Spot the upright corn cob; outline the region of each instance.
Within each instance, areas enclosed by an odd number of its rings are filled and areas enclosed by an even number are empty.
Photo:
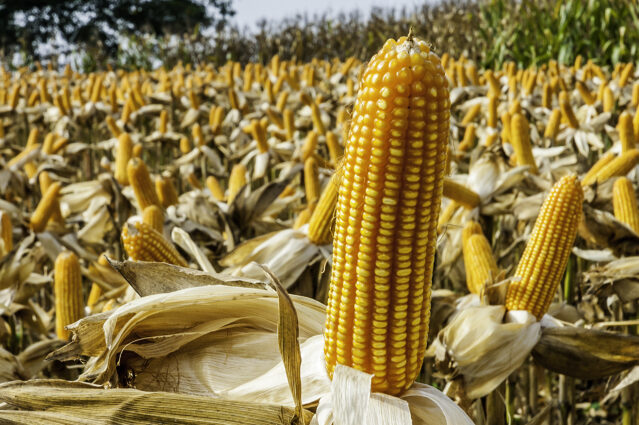
[[[69,336],[69,331],[64,328],[66,326],[80,319],[84,316],[84,308],[82,286],[82,280],[80,264],[78,258],[73,252],[67,251],[63,251],[56,257],[54,272],[54,283],[56,318],[56,333],[59,339],[67,340]]]
[[[597,162],[592,166],[582,178],[582,185],[588,185],[595,182],[596,176],[598,172],[605,166],[615,158],[615,155],[611,152],[607,152],[602,156],[601,156]]]
[[[1,252],[3,256],[10,252],[13,248],[13,237],[12,235],[13,231],[12,227],[11,218],[9,214],[4,211],[0,211],[0,237],[2,238],[3,246]]]
[[[155,186],[156,194],[159,200],[162,207],[166,208],[177,203],[178,201],[178,196],[177,191],[170,177],[164,177],[162,178],[157,178],[155,181]]]
[[[635,233],[639,235],[639,210],[637,204],[637,200],[632,183],[627,177],[620,177],[615,182],[613,186],[613,208],[615,217],[632,229]]]
[[[478,194],[471,189],[448,178],[445,178],[443,184],[443,196],[455,201],[459,204],[469,209],[472,209],[478,206],[480,202],[480,198]]]
[[[515,153],[515,157],[518,165],[529,165],[531,172],[536,174],[538,171],[532,151],[530,140],[530,125],[524,115],[517,113],[512,116],[511,123],[511,142]]]
[[[492,281],[500,271],[493,255],[491,246],[486,237],[482,234],[472,234],[468,239],[463,242],[462,248],[466,274],[467,286],[470,292],[476,294],[480,294],[482,286],[487,282]]]
[[[156,205],[150,205],[143,210],[142,217],[142,221],[149,226],[161,234],[163,233],[164,221],[164,213],[161,208]]]
[[[527,310],[539,319],[545,314],[548,309],[563,275],[576,235],[578,225],[582,211],[583,193],[576,176],[572,175],[563,177],[554,185],[542,206],[531,235],[514,274],[515,279],[509,286],[506,299],[506,309],[511,310]]]
[[[135,196],[139,206],[142,211],[147,207],[151,205],[161,205],[150,176],[148,169],[143,161],[138,158],[133,158],[128,161],[127,170],[128,179],[134,191]]]
[[[207,176],[206,183],[207,187],[215,199],[219,201],[224,201],[225,197],[224,195],[224,191],[218,181],[214,176]]]
[[[160,233],[143,222],[137,222],[133,224],[126,223],[122,230],[122,242],[127,253],[134,261],[162,262],[187,267],[188,264],[171,243]]]
[[[311,242],[317,245],[321,245],[328,244],[331,240],[331,229],[339,192],[339,173],[334,173],[323,191],[311,216],[309,222],[308,237]]]
[[[619,116],[619,121],[617,126],[621,143],[622,153],[634,148],[635,148],[635,137],[633,128],[632,117],[628,112],[624,112]]]
[[[117,181],[122,185],[128,185],[129,181],[127,171],[127,165],[132,156],[133,143],[128,133],[121,133],[118,137],[117,152],[116,152],[114,176]]]
[[[53,214],[58,203],[58,197],[61,189],[61,185],[58,181],[49,186],[36,208],[31,217],[30,224],[32,230],[36,233],[42,232],[44,230],[49,219]]]
[[[314,157],[309,157],[304,164],[304,181],[307,204],[310,211],[312,213],[318,201],[320,194],[320,184],[318,167],[317,162]]]
[[[373,57],[362,77],[346,149],[336,214],[332,272],[327,313],[324,349],[328,372],[331,376],[336,364],[340,363],[374,374],[371,389],[392,394],[400,393],[412,384],[421,367],[427,340],[430,308],[430,294],[437,221],[442,190],[450,114],[450,105],[447,81],[438,58],[423,41],[410,37],[387,41],[381,51]]]
[[[239,192],[242,187],[246,184],[246,167],[240,163],[233,166],[229,179],[228,190],[228,203],[230,204],[234,199]]]

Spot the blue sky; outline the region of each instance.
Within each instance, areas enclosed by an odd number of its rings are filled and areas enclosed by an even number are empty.
[[[366,16],[372,7],[393,7],[398,9],[404,6],[411,7],[425,3],[432,3],[432,0],[397,0],[393,1],[367,0],[256,0],[234,0],[233,5],[237,13],[233,20],[241,27],[246,26],[253,30],[257,21],[263,18],[270,20],[277,20],[287,17],[292,17],[299,13],[306,13],[310,16],[316,13],[320,14],[326,11],[335,14],[359,10]]]

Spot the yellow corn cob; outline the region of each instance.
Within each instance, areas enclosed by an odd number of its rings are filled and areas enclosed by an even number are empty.
[[[10,215],[4,211],[0,211],[0,235],[2,239],[3,245],[1,252],[3,256],[10,252],[13,248],[13,239],[12,232],[13,234],[11,219]]]
[[[499,104],[499,100],[497,96],[492,96],[492,94],[489,98],[487,125],[488,127],[497,128],[497,109]]]
[[[603,111],[606,112],[612,112],[615,106],[615,101],[614,94],[609,86],[608,86],[604,89],[603,96]]]
[[[633,130],[635,137],[635,144],[639,144],[639,109],[638,107],[633,118]]]
[[[246,183],[246,168],[243,164],[239,163],[234,165],[231,171],[229,179],[228,188],[228,203],[230,204],[234,199],[240,190]]]
[[[635,149],[631,149],[615,158],[602,167],[591,179],[587,181],[584,179],[583,184],[588,185],[595,182],[601,183],[612,177],[620,176],[624,176],[636,166],[639,161],[639,150]]]
[[[187,176],[186,181],[195,189],[202,189],[202,185],[199,179],[194,172],[190,172]]]
[[[332,131],[326,132],[326,143],[331,161],[334,166],[337,166],[341,157],[343,156],[343,150],[338,140],[336,135]]]
[[[190,152],[192,148],[191,143],[189,139],[183,136],[180,140],[180,151],[182,154],[186,154]]]
[[[108,115],[107,115],[105,120],[108,128],[111,133],[113,137],[118,137],[122,134],[122,130],[118,127],[115,121],[112,116]]]
[[[461,122],[461,126],[465,126],[469,124],[474,121],[474,120],[479,114],[481,110],[481,104],[477,103],[468,109]]]
[[[472,209],[476,207],[480,204],[480,198],[478,194],[471,189],[448,178],[445,178],[443,182],[443,196],[448,198],[469,209]]]
[[[553,140],[557,137],[559,130],[561,122],[561,110],[557,108],[554,108],[550,116],[544,133],[544,137]]]
[[[53,183],[53,181],[47,171],[44,171],[39,174],[38,179],[39,177],[40,190],[42,194],[45,194],[48,189]],[[57,198],[53,203],[53,211],[51,215],[50,219],[58,223],[63,224],[64,222],[60,208],[59,201]]]
[[[160,205],[165,208],[177,204],[178,200],[178,196],[177,191],[170,177],[165,177],[163,178],[159,178],[155,180],[155,186],[156,194],[160,202]]]
[[[295,131],[294,112],[290,109],[286,108],[284,111],[284,124],[286,132],[287,138],[289,140],[293,140]]]
[[[621,72],[619,76],[619,80],[618,84],[621,89],[625,86],[632,75],[634,71],[634,64],[632,63],[627,63]]]
[[[535,72],[530,72],[528,77],[524,83],[524,93],[526,96],[530,96],[533,92],[535,88],[537,80],[537,73]]]
[[[196,110],[199,109],[200,105],[200,103],[197,94],[192,90],[190,90],[189,93],[189,99],[191,107],[191,108]]]
[[[518,165],[529,165],[531,172],[536,174],[538,170],[534,158],[530,141],[530,127],[527,119],[521,114],[515,114],[511,120],[511,141],[515,154],[515,158]]]
[[[321,118],[321,115],[319,107],[317,103],[312,101],[311,105],[312,113],[312,118],[313,126],[316,132],[321,135],[325,134],[326,130]]]
[[[612,152],[608,152],[601,156],[600,158],[589,170],[582,178],[582,185],[588,185],[594,183],[596,179],[596,175],[598,174],[600,170],[615,158],[615,156]]]
[[[639,82],[635,82],[633,85],[632,96],[631,105],[635,107],[635,108],[639,107]]]
[[[51,153],[54,154],[58,153],[61,150],[68,144],[70,140],[65,137],[59,136],[57,137],[56,137],[52,147],[51,148]]]
[[[575,129],[579,127],[579,123],[575,115],[566,92],[561,92],[559,98],[559,103],[563,118],[564,118],[571,128],[575,128]]]
[[[483,235],[483,231],[480,224],[473,220],[469,220],[464,226],[462,230],[462,245],[466,244],[469,238],[474,235]]]
[[[122,230],[122,241],[127,254],[135,261],[159,262],[163,262],[180,266],[187,267],[188,263],[178,252],[172,244],[160,233],[146,224],[141,222],[137,222],[133,224],[126,223]]]
[[[563,275],[576,236],[578,224],[582,213],[583,192],[575,175],[570,175],[562,178],[554,185],[544,202],[537,218],[531,235],[514,274],[515,279],[509,286],[506,299],[506,309],[511,310],[527,310],[539,319],[545,314],[548,309]]]
[[[320,193],[320,185],[317,162],[314,157],[309,157],[304,164],[304,181],[306,197],[309,212],[312,213],[318,201]]]
[[[522,114],[522,111],[521,102],[517,99],[510,104],[508,111],[510,113],[511,117],[515,115],[516,114]]]
[[[600,85],[598,90],[597,99],[598,101],[602,101],[603,103],[604,92],[606,89],[608,85],[608,84],[604,79],[602,83]]]
[[[142,217],[142,221],[150,227],[162,234],[164,226],[164,213],[162,209],[156,205],[150,205],[143,210]]]
[[[467,76],[470,81],[471,84],[475,86],[479,85],[479,79],[477,71],[477,68],[475,64],[471,63],[466,68],[466,72]]]
[[[163,109],[160,114],[159,119],[158,127],[158,131],[163,134],[167,132],[168,115],[167,111]]]
[[[334,173],[324,190],[310,218],[308,233],[308,237],[311,242],[317,245],[329,244],[332,238],[331,229],[339,192],[339,173]]]
[[[8,104],[11,108],[13,111],[16,108],[19,101],[20,96],[19,94],[20,86],[19,84],[15,84],[12,88],[9,97]]]
[[[543,86],[542,93],[542,105],[544,108],[549,109],[552,107],[552,94],[553,94],[551,85],[549,83],[545,83]]]
[[[217,108],[212,108],[209,119],[210,131],[214,134],[218,134],[221,128],[223,122],[225,109],[221,106],[215,107]]]
[[[128,161],[127,170],[128,180],[132,187],[141,212],[147,207],[151,205],[161,206],[153,184],[146,164],[140,158],[133,158]]]
[[[308,131],[308,133],[304,144],[302,148],[302,161],[305,162],[306,160],[314,155],[318,144],[318,134],[314,130]]]
[[[502,114],[500,118],[502,122],[502,128],[501,135],[502,143],[510,143],[511,137],[511,114],[507,111],[503,113]]]
[[[69,332],[64,327],[75,322],[84,316],[84,307],[82,287],[82,280],[80,264],[78,258],[73,252],[67,251],[62,251],[56,258],[54,270],[54,284],[56,315],[56,334],[59,339],[66,340],[69,338]]]
[[[191,130],[192,136],[192,138],[195,146],[201,146],[205,145],[205,141],[201,126],[200,127],[199,123],[194,123]]]
[[[266,109],[266,113],[270,121],[281,129],[284,129],[284,126],[283,119],[280,113],[277,108],[273,107],[269,107]]]
[[[293,225],[293,229],[298,229],[303,226],[309,222],[311,216],[311,212],[309,208],[307,207],[300,212]]]
[[[493,255],[491,246],[486,237],[482,234],[471,234],[463,244],[462,248],[466,274],[467,287],[471,293],[480,294],[482,286],[487,282],[492,281],[497,275],[499,271],[496,261]]]
[[[217,179],[213,176],[209,176],[206,180],[206,184],[209,190],[215,199],[219,201],[224,201],[225,197],[224,192]]]
[[[449,127],[450,105],[447,81],[439,60],[424,41],[410,37],[387,41],[381,51],[371,59],[364,73],[354,108],[353,121],[348,139],[336,214],[336,225],[333,246],[333,266],[329,294],[324,350],[330,376],[339,362],[373,374],[372,390],[397,395],[410,386],[421,368],[428,334],[430,294],[437,221],[441,197]]]
[[[36,90],[34,90],[29,97],[27,101],[27,106],[30,107],[35,106],[38,101],[39,97],[39,92]]]
[[[89,295],[87,299],[87,306],[91,310],[95,306],[104,292],[101,286],[97,283],[93,281],[90,291]],[[106,256],[109,254],[105,253],[99,256],[97,263],[101,266],[109,266]]]
[[[496,141],[498,137],[498,133],[494,132],[495,133],[487,133],[485,138],[483,144],[485,147],[489,147],[493,145]]]
[[[26,143],[26,148],[29,148],[36,145],[39,136],[39,132],[37,128],[33,128],[30,132]]]
[[[281,112],[283,112],[286,106],[287,100],[288,100],[289,92],[285,90],[279,94],[278,99],[276,105],[276,109]]]
[[[576,86],[576,87],[580,94],[585,104],[589,105],[593,105],[596,101],[596,97],[593,95],[582,81],[577,81]]]
[[[618,128],[622,151],[622,153],[634,148],[635,148],[635,139],[632,120],[632,116],[627,112],[623,112],[620,116],[617,128]]]
[[[475,143],[476,133],[476,125],[471,123],[467,126],[465,130],[463,139],[459,145],[457,149],[461,152],[465,152],[473,148]]]
[[[127,172],[127,165],[132,156],[133,143],[128,133],[123,133],[118,136],[117,152],[116,153],[114,178],[122,185],[129,185],[129,180]]]
[[[31,217],[30,224],[32,230],[36,233],[42,232],[45,228],[49,218],[51,218],[56,206],[60,206],[57,202],[59,193],[61,189],[61,185],[58,181],[49,186],[36,208]]]
[[[626,225],[639,235],[639,210],[637,204],[637,200],[632,183],[627,177],[620,177],[615,182],[613,186],[613,208],[615,217]]]
[[[234,89],[230,88],[228,91],[229,104],[230,104],[231,109],[240,109],[239,105],[239,101],[236,93]]]
[[[252,120],[250,125],[250,129],[252,136],[257,144],[258,151],[261,153],[267,152],[269,148],[266,137],[266,128],[262,126],[258,120]]]

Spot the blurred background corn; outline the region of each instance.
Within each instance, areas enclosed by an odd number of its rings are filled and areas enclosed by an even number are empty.
[[[141,212],[150,205],[161,205],[153,184],[146,164],[140,158],[133,158],[128,161],[127,170],[128,180],[132,187]]]
[[[308,237],[311,242],[317,245],[322,245],[330,243],[332,238],[331,231],[339,190],[339,174],[335,172],[324,189],[310,218],[309,222]]]
[[[53,214],[56,208],[59,207],[58,198],[61,188],[61,184],[58,182],[53,182],[48,188],[41,199],[31,217],[30,222],[31,229],[36,233],[42,232],[45,228],[49,219]]]

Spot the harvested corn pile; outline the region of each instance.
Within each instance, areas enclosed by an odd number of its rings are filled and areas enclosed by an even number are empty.
[[[0,423],[85,423],[89,403],[99,423],[159,422],[167,418],[183,423],[332,423],[447,424],[563,423],[632,424],[639,420],[639,314],[639,212],[637,208],[639,144],[639,75],[630,63],[607,69],[581,58],[569,67],[552,61],[536,69],[521,69],[510,61],[502,69],[482,70],[470,60],[435,54],[437,48],[411,35],[387,42],[367,64],[354,59],[299,63],[274,57],[267,63],[184,66],[150,71],[111,70],[87,74],[44,67],[0,72],[0,382]]]

